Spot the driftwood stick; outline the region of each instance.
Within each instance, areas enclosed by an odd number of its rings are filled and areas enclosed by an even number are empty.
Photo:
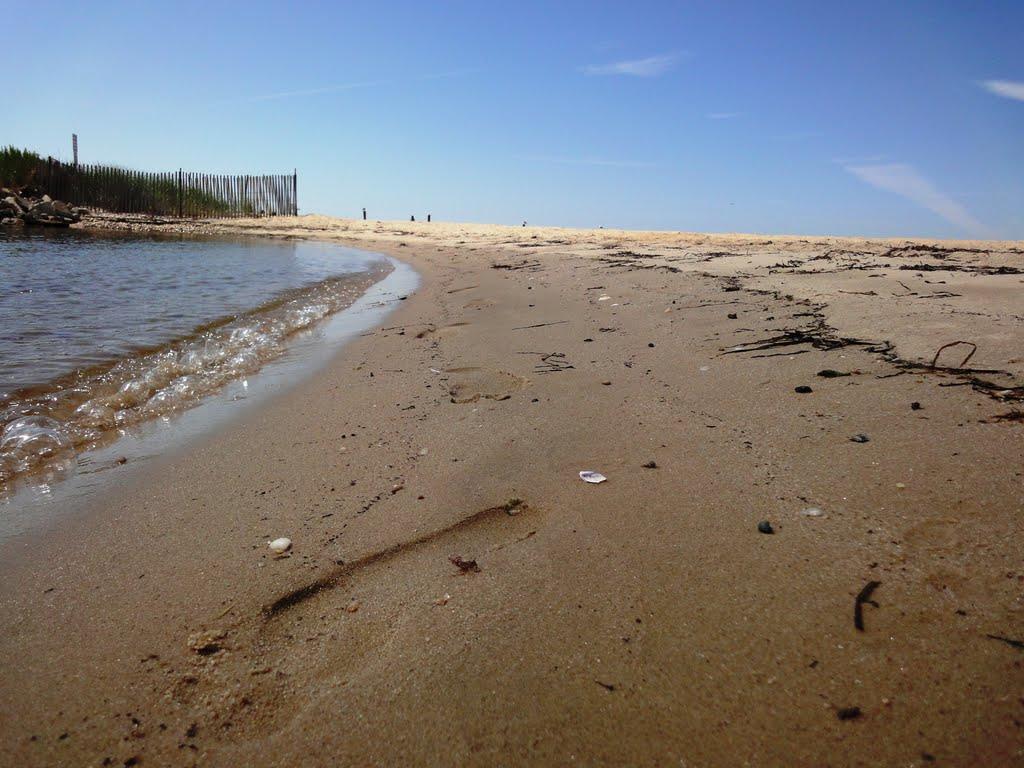
[[[972,349],[963,360],[958,367],[963,369],[976,352],[978,347],[975,343],[969,341],[957,340],[943,345],[937,350],[930,364],[932,368],[936,367],[941,352],[948,348],[960,345],[967,345],[972,347]]]

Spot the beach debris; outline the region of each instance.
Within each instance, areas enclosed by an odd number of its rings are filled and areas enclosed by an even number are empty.
[[[851,442],[862,443],[866,443],[870,441],[870,439],[867,435],[862,433],[858,433],[850,438]]]
[[[650,348],[654,348],[655,346],[656,345],[652,342],[649,342],[647,346]]]
[[[923,408],[923,407],[920,402],[915,401],[911,403],[911,409],[915,411],[920,410]]]
[[[604,482],[608,479],[604,475],[598,472],[589,470],[579,471],[579,478],[588,483],[596,484]]]
[[[564,324],[570,322],[567,320],[561,320],[563,321],[548,322],[531,325],[516,327],[509,329],[514,331],[518,330],[531,329]]]
[[[446,592],[443,596],[435,600],[434,601],[434,605],[439,606],[443,606],[447,604],[451,599],[451,595]]]
[[[598,680],[594,680],[594,682],[606,690],[613,693],[616,689],[616,685],[608,683]]]
[[[222,641],[226,638],[227,634],[224,630],[216,629],[199,631],[189,636],[188,641],[188,646],[190,650],[199,655],[205,656],[215,654],[223,649]]]
[[[957,340],[943,345],[937,350],[930,364],[931,369],[936,367],[941,353],[945,350],[956,346],[963,345],[972,347],[971,351],[965,356],[957,368],[964,368],[969,360],[974,356],[978,349],[977,344],[967,341]]]
[[[863,714],[860,708],[856,706],[852,706],[848,707],[839,708],[836,713],[839,720],[850,720],[860,718]]]
[[[449,557],[449,561],[459,569],[462,573],[475,572],[480,572],[480,569],[475,559],[467,560],[458,555],[453,555]]]
[[[642,467],[648,469],[657,469],[658,467],[657,463],[653,460],[643,463]]]
[[[361,605],[358,600],[352,599],[346,607],[345,610],[348,613],[354,613],[358,611]]]
[[[547,353],[539,352],[519,352],[516,354],[531,355],[536,355],[540,356],[540,362],[536,364],[534,370],[539,373],[563,372],[567,370],[574,369],[574,365],[569,362],[566,358],[566,354],[561,352],[551,352]]]
[[[879,581],[869,581],[860,591],[855,598],[854,619],[855,628],[860,631],[865,631],[862,606],[866,603],[878,609],[879,605],[875,601],[871,600],[871,596],[875,590],[882,583]]]
[[[502,507],[506,514],[510,516],[514,516],[525,510],[526,504],[523,500],[517,497],[515,497],[508,500]]]
[[[775,533],[774,529],[769,521],[765,520],[759,522],[757,526],[758,531],[763,534],[773,534]]]
[[[610,300],[611,297],[607,295],[603,295],[597,298],[598,301],[605,301]]]
[[[991,634],[987,634],[986,637],[1005,643],[1017,649],[1024,650],[1024,641],[1009,638],[1002,636]]]
[[[281,537],[268,542],[268,547],[276,554],[283,554],[289,551],[292,546],[292,540],[286,537]]]
[[[813,392],[813,390],[810,386],[804,385],[796,386],[794,390],[797,393],[805,394]]]
[[[738,319],[738,314],[736,313],[728,313],[727,317],[729,318],[727,319],[734,319],[732,320]]]
[[[906,488],[906,484],[905,484],[901,482],[898,482],[894,484],[896,488],[901,490]]]
[[[853,375],[848,372],[842,372],[832,369],[823,369],[817,373],[817,376],[824,378],[830,378],[845,377]]]
[[[819,508],[815,507],[810,507],[800,511],[800,515],[807,517],[822,517],[825,515],[824,511]]]

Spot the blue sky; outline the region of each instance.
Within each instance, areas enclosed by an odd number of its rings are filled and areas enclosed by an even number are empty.
[[[0,141],[69,157],[71,131],[79,133],[81,159],[149,170],[188,169],[211,172],[282,172],[298,168],[301,211],[353,216],[365,205],[374,218],[425,217],[450,220],[707,231],[1024,238],[1024,2],[551,2],[319,3],[245,2],[38,3],[4,35],[8,73],[0,106]]]

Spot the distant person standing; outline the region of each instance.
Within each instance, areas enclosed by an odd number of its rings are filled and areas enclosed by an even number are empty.
[[[365,222],[367,219],[367,211],[365,207],[363,207],[362,210],[362,218]]]
[[[428,223],[431,222],[431,214],[428,214],[427,217],[427,221]]]

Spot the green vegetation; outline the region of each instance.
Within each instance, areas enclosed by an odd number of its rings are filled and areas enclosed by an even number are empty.
[[[89,165],[73,166],[44,158],[37,153],[9,146],[0,149],[0,186],[22,186],[31,184],[52,197],[77,205],[115,212],[129,212],[176,215],[179,210],[179,173],[146,173],[111,166]],[[252,215],[252,205],[244,200],[237,200],[234,206],[218,192],[217,181],[210,176],[192,181],[187,175],[180,206],[185,215],[222,216],[231,214]]]
[[[35,171],[43,159],[36,153],[29,150],[19,149],[13,146],[0,148],[0,186],[21,186],[30,182]]]

